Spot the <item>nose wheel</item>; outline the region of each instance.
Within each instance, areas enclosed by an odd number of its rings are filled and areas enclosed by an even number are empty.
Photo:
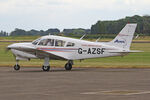
[[[15,66],[14,64],[14,70],[18,71],[19,69],[20,71],[20,67],[17,63]]]

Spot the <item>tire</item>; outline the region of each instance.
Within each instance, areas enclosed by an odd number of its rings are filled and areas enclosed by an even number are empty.
[[[18,71],[19,69],[20,71],[20,66],[18,65],[14,65],[14,70]]]
[[[49,71],[50,70],[50,66],[42,66],[43,71]]]
[[[67,70],[71,70],[72,68],[72,64],[70,63],[66,63],[65,66],[66,71]]]

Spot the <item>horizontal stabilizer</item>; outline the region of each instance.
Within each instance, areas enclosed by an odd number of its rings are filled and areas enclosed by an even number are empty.
[[[135,50],[130,50],[130,53],[136,53],[143,52],[145,51]]]
[[[129,51],[110,51],[110,53],[137,53],[142,52],[144,51],[136,50],[131,50]]]

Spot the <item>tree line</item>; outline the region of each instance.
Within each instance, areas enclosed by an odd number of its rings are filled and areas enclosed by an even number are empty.
[[[33,29],[29,31],[24,31],[26,30],[16,28],[15,30],[10,33],[10,36],[27,36],[25,35],[30,36],[40,35],[41,36],[51,34],[56,34],[60,33],[60,30],[56,28],[57,29],[49,29],[45,31],[43,30],[39,30],[41,31],[35,30]]]
[[[9,36],[9,33],[8,33],[4,31],[0,31],[0,36]]]
[[[121,19],[113,21],[99,21],[95,24],[91,26],[91,34],[107,34],[105,33],[109,34],[113,34],[117,33],[128,23],[137,23],[136,33],[146,35],[150,35],[150,16],[148,15],[143,16],[135,15],[136,16],[128,17]]]
[[[138,34],[145,35],[150,35],[150,16],[148,15],[143,16],[135,15],[136,16],[121,18],[123,19],[108,21],[102,21],[100,20],[95,24],[91,26],[91,29],[75,28],[77,29],[65,29],[61,32],[58,28],[55,28],[51,29],[51,28],[45,31],[43,30],[37,30],[31,29],[33,30],[28,31],[21,29],[17,28],[13,31],[8,34],[7,32],[3,31],[0,32],[0,36],[9,36],[7,35],[14,36],[27,36],[25,35],[32,36],[39,35],[41,36],[51,34],[58,34],[63,35],[61,34],[68,36],[73,36],[77,35],[79,36],[85,34],[89,34],[94,35],[98,34],[99,35],[104,34],[102,35],[107,34],[116,34],[128,23],[136,23],[138,24],[136,29],[136,33]]]
[[[90,29],[84,29],[80,28],[76,29],[64,29],[61,33],[60,30],[56,28],[57,29],[49,29],[45,31],[43,30],[39,30],[41,31],[35,30],[33,29],[29,31],[24,31],[26,30],[16,28],[15,30],[10,33],[10,36],[27,36],[25,35],[29,36],[33,36],[38,35],[42,36],[50,34],[52,35],[57,34],[57,35],[60,34],[69,35],[67,36],[74,34],[90,34]]]

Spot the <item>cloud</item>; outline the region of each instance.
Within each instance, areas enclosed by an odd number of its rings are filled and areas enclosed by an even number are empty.
[[[51,13],[59,11],[73,12],[77,12],[85,10],[108,10],[112,11],[119,10],[125,10],[129,8],[134,8],[134,11],[137,11],[139,9],[145,9],[145,7],[149,8],[150,2],[149,0],[138,0],[138,2],[135,0],[37,0],[39,1],[35,0],[0,0],[0,13],[3,14],[12,14],[16,12],[19,13],[27,13],[25,12],[32,13],[36,13],[40,11],[45,12],[49,10]]]
[[[136,14],[140,15],[149,14],[150,12],[150,0],[98,0],[37,0],[0,0],[0,30],[12,30],[17,27],[19,28],[28,29],[34,28],[37,29],[46,29],[52,27],[57,27],[62,29],[64,28],[68,28],[79,27],[88,28],[98,20],[107,20],[118,19],[127,16],[131,16]]]

